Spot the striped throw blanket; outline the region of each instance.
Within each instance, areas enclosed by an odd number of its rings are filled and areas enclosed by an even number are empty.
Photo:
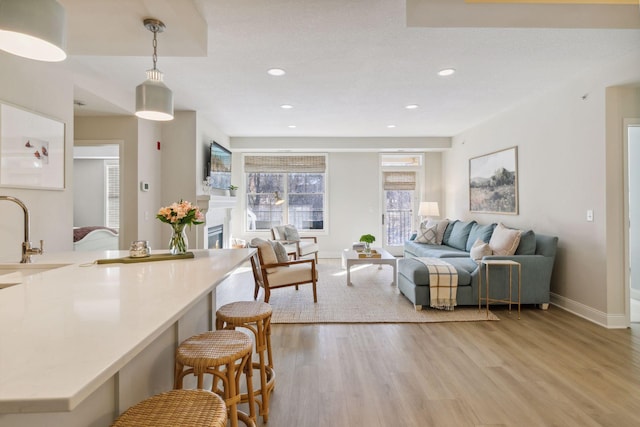
[[[453,311],[457,303],[457,293],[458,277],[457,272],[454,266],[438,258],[418,257],[417,260],[425,264],[429,272],[430,303],[430,307],[443,310]]]

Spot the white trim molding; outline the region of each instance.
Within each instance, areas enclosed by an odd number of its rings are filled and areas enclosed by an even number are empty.
[[[592,322],[609,329],[621,329],[629,327],[625,313],[609,314],[593,308],[581,303],[554,293],[550,293],[551,304]]]

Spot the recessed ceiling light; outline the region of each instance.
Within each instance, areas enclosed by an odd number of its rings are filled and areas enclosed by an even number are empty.
[[[387,128],[393,129],[391,128],[396,128],[396,125],[392,124],[388,124],[390,125],[387,125]]]
[[[292,105],[288,104],[284,104],[280,106],[283,109],[292,109],[293,107]]]
[[[293,129],[294,129],[298,126],[294,125],[289,125],[288,128]]]
[[[446,68],[448,69],[443,69],[438,72],[438,75],[441,76],[449,76],[455,73],[456,70],[452,68]]]
[[[409,104],[404,107],[407,109],[415,109],[419,108],[419,105],[415,104]]]
[[[267,72],[269,75],[276,76],[282,76],[286,74],[285,70],[278,68],[272,68],[267,71]]]

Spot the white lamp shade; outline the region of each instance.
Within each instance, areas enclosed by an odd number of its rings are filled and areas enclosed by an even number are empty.
[[[419,215],[422,216],[426,216],[424,217],[430,216],[435,217],[440,215],[439,210],[438,203],[436,202],[421,202],[419,208]]]
[[[172,91],[161,81],[152,79],[148,79],[136,87],[136,116],[145,119],[159,121],[168,121],[174,119],[173,100],[173,96]]]
[[[55,0],[0,0],[0,49],[15,55],[31,59],[50,62],[58,62],[66,59],[65,47],[66,43],[66,14],[64,8]]]

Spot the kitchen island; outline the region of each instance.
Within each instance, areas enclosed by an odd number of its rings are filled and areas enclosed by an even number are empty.
[[[186,338],[213,328],[215,321],[215,288],[221,281],[255,254],[255,249],[194,250],[195,258],[127,264],[121,263],[95,264],[97,259],[126,257],[128,251],[76,252],[49,254],[35,257],[32,266],[50,270],[41,272],[24,270],[9,274],[9,266],[0,263],[0,426],[39,426],[92,427],[107,426],[124,410],[147,397],[171,389],[173,385],[173,359],[176,346]]]

